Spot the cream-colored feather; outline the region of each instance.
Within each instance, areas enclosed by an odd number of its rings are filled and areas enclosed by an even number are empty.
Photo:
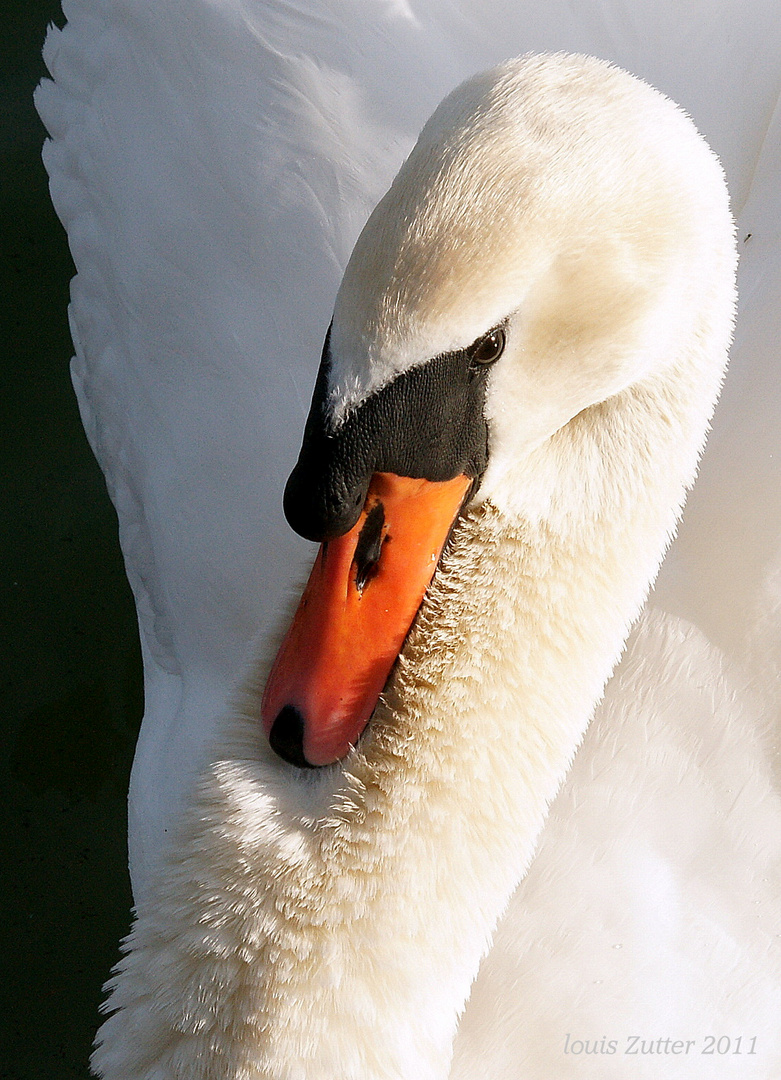
[[[458,1021],[498,921],[531,860],[538,835],[666,549],[695,469],[726,362],[734,302],[734,236],[720,167],[685,116],[663,96],[618,69],[585,57],[550,56],[514,60],[463,85],[440,106],[356,245],[335,308],[331,397],[335,418],[407,367],[469,342],[503,318],[508,320],[508,346],[489,384],[490,464],[479,496],[459,523],[387,690],[360,745],[343,763],[309,777],[277,760],[259,735],[258,703],[267,664],[255,663],[237,709],[217,723],[210,763],[194,788],[186,822],[143,900],[111,997],[94,1065],[105,1080],[382,1080],[441,1080],[448,1076]]]

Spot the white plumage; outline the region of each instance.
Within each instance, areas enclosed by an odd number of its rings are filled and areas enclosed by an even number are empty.
[[[709,122],[745,206],[746,312],[737,379],[690,517],[657,590],[657,610],[644,616],[546,823],[536,858],[497,933],[456,1036],[452,1077],[709,1077],[739,1074],[769,1080],[778,1072],[778,794],[771,781],[777,594],[778,497],[768,424],[747,453],[740,444],[774,413],[768,328],[779,265],[771,245],[778,196],[771,180],[779,130],[748,107],[768,94],[770,61],[717,94],[707,88],[750,45],[706,41],[693,11],[673,30],[687,63],[653,44],[672,12],[614,12],[612,49],[596,14],[506,12],[499,3],[473,16],[451,5],[354,7],[190,3],[151,12],[134,3],[68,5],[69,27],[49,39],[46,58],[57,85],[43,84],[37,101],[54,139],[46,150],[55,203],[69,230],[79,275],[73,284],[74,374],[88,433],[109,479],[139,610],[147,681],[147,712],[131,789],[131,859],[141,942],[120,994],[136,1012],[138,1031],[116,1022],[100,1064],[108,1076],[443,1077],[453,1024],[495,920],[527,860],[545,807],[581,734],[583,703],[596,695],[673,519],[648,520],[649,534],[606,560],[612,587],[620,591],[620,570],[636,558],[623,609],[592,657],[588,635],[553,642],[582,676],[554,687],[574,699],[544,763],[518,735],[506,762],[490,746],[488,719],[475,712],[478,754],[450,733],[444,763],[436,741],[380,776],[354,768],[353,804],[369,799],[366,820],[349,803],[329,812],[334,777],[292,785],[256,745],[253,724],[223,717],[238,677],[272,625],[304,558],[281,524],[281,486],[296,451],[313,365],[351,243],[436,100],[463,76],[509,54],[542,45],[602,51],[652,78]],[[525,477],[507,476],[508,462],[585,407],[626,386],[635,369],[593,389],[586,379],[550,429],[500,434],[482,493],[516,524],[505,556],[491,505],[477,512],[470,538],[484,556],[483,593],[448,624],[443,592],[459,593],[457,568],[434,590],[431,632],[463,642],[443,707],[469,716],[468,686],[484,683],[493,663],[522,674],[527,654],[477,662],[461,622],[466,609],[476,642],[489,614],[508,630],[525,610],[490,590],[511,579],[529,539],[517,529],[551,524],[551,488],[567,489],[543,451]],[[494,247],[483,298],[472,288],[436,306],[423,294],[419,340],[405,334],[406,364],[466,341],[507,278]],[[672,512],[700,440],[695,425],[689,447],[666,460],[658,438],[646,474],[650,504]],[[577,1040],[677,1037],[697,1044],[686,1056],[564,1055],[565,1035]],[[536,294],[537,329],[558,295],[616,297],[606,281],[617,259],[588,263],[582,284]],[[443,700],[414,698],[416,664],[431,664],[413,645],[394,707],[436,719]],[[688,310],[683,279],[663,302],[653,284],[648,317],[680,336]],[[360,370],[344,370],[347,397],[388,380],[389,326],[378,319],[377,353],[364,386]],[[714,520],[725,507],[751,530],[714,568]],[[445,840],[471,798],[477,805],[462,820],[475,833],[427,872],[438,827]],[[708,1034],[758,1040],[752,1057],[701,1056]],[[648,364],[656,371],[667,347],[642,319],[620,338],[652,343]],[[770,57],[775,28],[758,4],[750,48]],[[339,885],[351,919],[357,878],[366,928],[339,932]],[[706,324],[723,340],[730,300],[721,283]],[[318,817],[331,819],[334,841],[324,864],[312,852]],[[496,378],[487,406],[498,431],[512,386]],[[445,767],[435,801],[433,824],[412,799]],[[268,1009],[268,986],[297,996],[300,1012]],[[621,501],[621,487],[594,494],[586,457],[579,496]],[[343,290],[349,315],[368,309],[361,280]],[[659,263],[668,273],[677,266],[668,213]],[[719,257],[701,238],[700,268],[719,282]],[[285,1021],[270,1050],[259,1033],[263,1016]],[[389,807],[406,821],[385,832],[370,821]],[[198,798],[192,780],[216,756],[220,762]],[[351,335],[370,333],[342,319],[345,363]],[[544,276],[532,236],[530,284]],[[505,802],[504,831],[482,828]],[[691,404],[701,426],[712,392]],[[697,187],[684,175],[679,193],[684,203]],[[475,569],[464,547],[450,561]],[[589,342],[604,344],[604,326],[593,325]],[[698,220],[719,233],[716,210]],[[279,946],[270,960],[265,933]],[[741,478],[750,466],[757,491]],[[709,65],[692,62],[699,46]]]

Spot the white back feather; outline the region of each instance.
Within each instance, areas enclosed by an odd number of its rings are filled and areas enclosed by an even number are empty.
[[[781,502],[777,452],[778,383],[773,366],[778,332],[777,173],[780,133],[776,110],[779,26],[772,3],[667,5],[579,5],[487,4],[476,14],[452,3],[431,3],[423,13],[399,4],[166,4],[166,8],[71,0],[66,30],[51,32],[45,57],[57,85],[43,84],[36,99],[53,138],[46,151],[55,203],[68,228],[78,272],[73,288],[74,378],[87,430],[117,506],[126,561],[139,608],[147,687],[147,712],[131,792],[131,861],[137,900],[143,904],[156,868],[253,636],[274,624],[305,555],[281,522],[281,484],[293,460],[319,348],[343,264],[366,214],[387,185],[435,102],[465,75],[526,49],[564,48],[601,54],[647,78],[688,108],[724,160],[740,217],[745,289],[732,375],[682,533],[656,589],[657,603],[695,620],[715,644],[753,665],[755,689],[771,697],[768,658],[778,663],[777,551]],[[612,1012],[617,997],[568,999],[565,984],[594,965],[581,950],[558,953],[555,906],[568,884],[552,839],[535,864],[564,880],[558,894],[527,889],[519,903],[536,924],[538,947],[562,958],[543,974],[526,966],[522,1010],[548,1017],[543,1033],[513,1049],[491,1075],[515,1077],[519,1059],[530,1076],[566,1075],[571,1062],[553,1057],[558,1021],[570,1008],[580,1025],[638,1014]],[[749,943],[750,909],[740,900],[742,964],[713,959],[712,978],[684,1001],[687,1030],[704,1023],[709,1001],[721,1001],[715,1013],[737,1023],[750,1016],[768,1041],[775,1035],[768,1007],[776,984],[766,936]],[[711,920],[724,920],[741,887],[703,894],[686,874],[687,850],[663,845],[652,880],[681,880],[700,900],[683,906],[682,943],[707,903]],[[736,830],[765,830],[775,811],[763,777],[770,752],[759,736],[740,742],[761,815],[740,817]],[[664,815],[665,795],[698,757],[688,743],[677,760],[651,777],[643,789]],[[582,803],[600,755],[596,726],[561,799]],[[754,859],[752,842],[723,848],[758,890],[772,853]],[[672,640],[689,655],[687,684],[715,673],[710,653],[675,631]],[[736,731],[758,730],[750,696],[737,708],[718,712],[729,747]],[[680,972],[658,968],[644,1016],[665,1019],[666,996]],[[602,879],[597,847],[578,844],[582,887]],[[608,775],[618,787],[640,780],[630,744],[625,767],[618,752]],[[641,630],[634,649],[647,648],[650,669],[669,646]],[[701,757],[713,791],[719,789],[722,746]],[[606,966],[615,986],[634,987],[637,969],[627,963]],[[761,1080],[777,1075],[771,1042],[752,1074]],[[690,810],[663,820],[662,838],[693,824]],[[646,841],[620,834],[615,864],[625,868],[627,848]],[[612,906],[596,903],[609,940]],[[686,804],[715,808],[705,788]],[[734,998],[736,970],[744,971],[745,998]],[[634,713],[642,738],[649,732],[642,708]],[[745,965],[757,963],[754,985]],[[644,912],[642,890],[631,895]],[[625,910],[614,923],[623,935]]]

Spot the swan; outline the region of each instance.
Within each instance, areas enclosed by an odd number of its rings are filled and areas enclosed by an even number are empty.
[[[734,258],[731,226],[719,170],[690,125],[665,99],[618,70],[582,57],[550,57],[510,63],[468,83],[443,103],[359,240],[338,296],[326,359],[323,413],[337,438],[366,405],[428,376],[438,357],[463,366],[480,394],[489,450],[486,461],[459,460],[474,488],[373,719],[341,765],[305,773],[279,761],[259,734],[260,699],[271,657],[253,662],[240,710],[221,716],[181,832],[141,889],[131,949],[117,978],[96,1064],[101,1075],[448,1076],[456,1024],[498,919],[528,864],[540,829],[675,526],[722,375],[731,322]]]

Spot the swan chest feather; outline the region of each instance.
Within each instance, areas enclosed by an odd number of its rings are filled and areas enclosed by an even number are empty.
[[[182,846],[157,883],[154,899],[136,923],[110,1005],[121,1010],[105,1023],[95,1063],[105,1077],[144,1078],[158,1065],[165,1075],[318,1078],[417,1077],[440,1080],[448,1075],[453,1036],[479,961],[488,949],[496,921],[530,861],[537,835],[660,560],[696,462],[700,439],[692,435],[685,450],[675,415],[661,408],[667,389],[664,379],[608,407],[633,418],[600,416],[599,438],[612,431],[615,476],[584,476],[585,463],[605,460],[585,452],[597,429],[585,415],[566,438],[584,440],[577,457],[580,478],[593,487],[591,513],[560,513],[555,530],[548,522],[508,524],[489,501],[469,513],[457,531],[370,729],[348,765],[313,779],[306,799],[261,749],[257,736],[258,685],[247,690],[242,708],[220,723],[220,756],[200,786]],[[631,453],[636,410],[642,410],[654,440],[653,453]],[[693,411],[704,425],[707,409],[699,391],[695,401],[678,394],[678,420]],[[541,459],[531,471],[530,484],[546,465]],[[143,1032],[143,1038],[126,1039],[127,1029]]]
[[[341,432],[398,380],[446,356],[479,388],[487,460],[463,475],[474,484],[399,657],[361,740],[340,761],[309,772],[275,756],[258,722],[270,657],[251,663],[233,707],[213,721],[205,766],[186,790],[187,810],[148,883],[110,995],[93,1065],[108,1080],[446,1080],[459,1019],[499,919],[529,865],[539,833],[669,543],[694,474],[725,366],[734,306],[734,234],[719,166],[680,111],[651,88],[602,62],[556,55],[511,61],[466,83],[444,101],[360,236],[337,297],[332,334],[320,373],[324,392],[306,427],[338,449]],[[479,346],[501,332],[502,349],[476,368]]]

